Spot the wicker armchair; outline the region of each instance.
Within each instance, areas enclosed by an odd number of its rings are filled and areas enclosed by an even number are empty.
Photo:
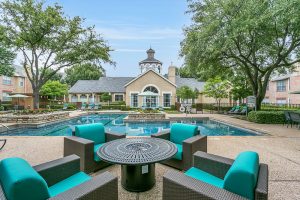
[[[164,161],[162,163],[178,169],[181,170],[185,170],[189,169],[192,165],[193,161],[193,155],[196,151],[200,151],[207,152],[207,136],[201,136],[199,130],[197,130],[197,134],[194,136],[186,139],[182,141],[182,159],[178,159],[174,158]],[[170,134],[171,136],[172,126],[170,130],[163,131],[156,134],[153,134],[151,137],[159,138],[169,140],[173,142],[175,142],[171,140]],[[188,125],[186,126],[190,126],[192,125]],[[185,126],[184,124],[181,125]]]
[[[69,137],[65,137],[64,140],[64,156],[66,156],[74,154],[78,155],[80,158],[80,169],[85,172],[88,173],[96,171],[110,165],[109,163],[100,160],[97,160],[97,156],[95,150],[96,146],[94,141],[80,137],[76,136],[71,136]],[[108,132],[104,132],[105,138],[105,142],[108,142],[117,139],[125,138],[125,134],[119,134]],[[82,126],[86,126],[89,131],[89,126],[93,126],[91,125],[80,125]],[[76,131],[78,127],[76,125],[75,130],[75,135],[76,135]],[[92,124],[96,126],[98,124]]]
[[[4,193],[4,186],[0,185],[0,199],[3,200],[10,199],[5,195],[12,195],[18,199],[30,199],[35,198],[42,199],[37,197],[46,196],[50,194],[49,200],[75,200],[73,199],[82,200],[118,200],[118,188],[117,177],[108,172],[105,172],[92,178],[80,171],[80,158],[74,154],[70,156],[59,159],[35,166],[33,168],[28,165],[26,161],[18,158],[13,158],[8,162],[14,162],[24,164],[17,171],[11,172],[16,168],[4,171],[6,172],[1,171],[1,173],[7,173],[12,175],[19,174],[16,179],[10,179],[8,182],[9,186],[5,186],[8,192],[9,193]],[[84,181],[81,183],[76,184],[76,177],[76,175],[89,177],[89,180]],[[67,185],[65,184],[72,184],[71,189],[66,190],[59,188]],[[61,189],[63,192],[53,195],[52,191]],[[5,176],[1,176],[2,180],[1,184],[5,182],[7,183]],[[44,190],[41,190],[41,182],[44,183]],[[10,182],[18,180],[18,183],[13,184]],[[18,198],[12,193],[14,192],[18,193]],[[1,165],[1,169],[6,168]],[[26,171],[22,171],[25,167]],[[34,174],[38,171],[38,175]],[[63,181],[67,179],[67,183]],[[73,182],[70,182],[71,178]],[[41,194],[40,192],[44,193],[46,194]]]
[[[163,200],[194,200],[199,199],[230,200],[241,200],[245,198],[237,194],[233,193],[229,191],[201,181],[186,175],[183,173],[171,170],[167,172],[163,177]],[[194,167],[204,171],[209,174],[211,174],[216,177],[223,179],[230,168],[233,164],[234,160],[218,156],[205,153],[199,151],[194,154]],[[254,193],[254,200],[268,200],[268,165],[260,163],[259,168],[257,181]]]

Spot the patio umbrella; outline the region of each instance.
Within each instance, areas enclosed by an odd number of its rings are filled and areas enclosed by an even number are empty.
[[[295,92],[290,92],[290,94],[300,94],[300,91],[293,91]]]
[[[30,97],[22,94],[15,94],[8,97],[13,98],[18,98],[18,105],[19,107],[19,102],[20,98],[26,98]]]

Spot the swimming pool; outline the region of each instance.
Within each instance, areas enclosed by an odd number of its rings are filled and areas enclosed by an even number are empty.
[[[123,114],[99,114],[97,115],[93,115],[83,116],[38,128],[21,128],[13,129],[0,135],[17,136],[65,136],[72,135],[72,128],[76,125],[82,124],[97,123],[103,123],[106,130],[118,133],[123,133],[129,136],[149,136],[160,131],[165,130],[170,128],[171,124],[176,121],[168,122],[170,121],[150,122],[136,122],[124,123],[123,119],[127,116]],[[192,122],[197,125],[202,135],[213,136],[256,136],[260,134],[249,130],[231,126],[226,124],[211,120],[201,120]]]

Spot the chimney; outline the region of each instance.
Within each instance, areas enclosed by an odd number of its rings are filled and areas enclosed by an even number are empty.
[[[175,83],[176,75],[176,67],[171,65],[170,67],[169,65],[168,72],[168,77],[169,81],[170,81],[175,84],[177,83]]]

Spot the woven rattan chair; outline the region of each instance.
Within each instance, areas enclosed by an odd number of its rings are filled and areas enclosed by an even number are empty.
[[[70,156],[52,161],[32,167],[24,160],[20,158],[10,158],[0,161],[0,199],[3,200],[10,199],[21,200],[38,199],[61,200],[118,200],[118,188],[117,177],[108,172],[103,173],[94,177],[92,177],[80,171],[80,158],[74,154]]]
[[[200,199],[203,200],[207,199],[212,200],[237,200],[248,199],[237,194],[211,184],[202,181],[192,177],[183,173],[172,170],[167,172],[163,177],[163,200],[196,200]],[[203,171],[202,176],[207,178],[207,174],[221,180],[224,178],[231,167],[234,161],[234,160],[214,155],[208,154],[204,152],[198,152],[194,153],[194,167]],[[268,200],[268,165],[260,163],[258,168],[257,179],[256,185],[254,189],[253,199],[258,200]],[[237,181],[236,188],[239,188],[241,182]]]
[[[201,136],[197,126],[193,125],[174,123],[172,126],[170,130],[163,131],[159,133],[155,134],[154,133],[151,137],[159,138],[168,140],[175,143],[178,149],[178,151],[176,155],[171,159],[162,162],[162,163],[181,170],[185,170],[189,169],[192,165],[193,158],[193,154],[197,151],[200,151],[207,152],[207,136]],[[181,144],[180,144],[172,139],[171,134],[174,134],[178,136],[182,134],[181,138],[185,138],[184,139]],[[174,130],[178,128],[180,129],[174,132]],[[176,156],[181,153],[183,155],[179,156]],[[193,135],[194,136],[187,136],[189,135]],[[191,134],[187,133],[192,132]],[[186,136],[183,135],[188,135]]]
[[[75,126],[75,136],[65,137],[64,140],[64,156],[75,154],[80,157],[80,169],[85,172],[88,173],[96,171],[110,165],[109,163],[100,160],[96,153],[103,143],[111,141],[117,139],[125,138],[125,134],[117,134],[113,133],[105,132],[103,124],[88,124],[84,125]],[[98,137],[102,138],[102,142],[98,140]]]

